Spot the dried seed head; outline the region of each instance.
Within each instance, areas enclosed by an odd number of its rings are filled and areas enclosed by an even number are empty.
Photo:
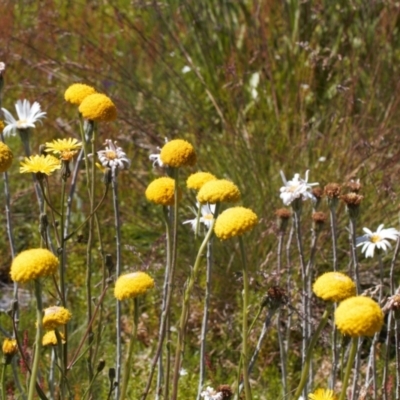
[[[282,208],[275,211],[275,215],[277,216],[277,223],[278,229],[280,233],[284,233],[286,230],[289,220],[291,216],[291,212],[287,209],[286,208]]]
[[[274,310],[280,307],[284,302],[286,298],[286,294],[284,289],[283,289],[278,286],[273,286],[268,289],[268,290],[266,295],[263,300],[262,305],[263,307],[267,307],[272,310]]]
[[[323,212],[314,212],[312,215],[312,219],[315,223],[319,224],[323,224],[326,221],[327,217],[325,213]]]
[[[354,207],[358,207],[364,197],[355,193],[352,192],[341,196],[340,197],[346,204],[349,208],[351,206]]]
[[[350,190],[352,192],[357,193],[361,190],[362,186],[359,179],[355,180],[351,179],[346,185]]]
[[[396,294],[388,298],[387,302],[383,308],[384,309],[382,309],[385,313],[389,311],[393,311],[396,319],[400,319],[400,294]]]
[[[233,395],[233,391],[229,385],[223,384],[224,385],[219,385],[217,388],[217,392],[220,392],[222,395],[222,399],[225,400],[230,400]]]
[[[327,197],[330,198],[338,198],[340,195],[341,189],[341,185],[340,185],[337,183],[328,183],[324,188],[324,192]]]

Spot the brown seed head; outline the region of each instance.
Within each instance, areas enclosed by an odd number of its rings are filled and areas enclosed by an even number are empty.
[[[361,202],[364,197],[353,192],[343,195],[341,195],[340,198],[345,202],[348,207],[354,207],[359,206]]]
[[[233,392],[230,386],[225,384],[218,386],[217,391],[218,392],[222,393],[222,399],[225,400],[230,400],[233,395]]]
[[[362,186],[359,179],[355,180],[351,179],[346,185],[350,190],[352,192],[357,193],[361,190]]]
[[[340,195],[341,189],[341,185],[340,185],[337,183],[328,183],[324,188],[324,192],[327,197],[332,199],[333,198],[338,198]]]
[[[312,193],[317,200],[320,200],[322,198],[324,193],[322,188],[318,187],[312,189]]]
[[[276,216],[281,219],[289,219],[291,217],[291,213],[288,209],[284,208],[283,208],[276,210],[275,213]]]
[[[324,223],[326,221],[327,217],[325,213],[323,212],[314,212],[312,215],[312,220],[316,223]]]

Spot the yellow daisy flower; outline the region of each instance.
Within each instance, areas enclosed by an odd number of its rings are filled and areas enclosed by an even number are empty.
[[[18,352],[17,342],[15,339],[7,338],[3,341],[2,350],[4,355],[12,356]]]
[[[88,96],[83,100],[79,107],[80,112],[84,118],[95,121],[102,121],[106,122],[115,120],[117,116],[117,112],[116,108],[114,104],[110,98],[103,94],[96,93]]]
[[[198,173],[191,174],[188,178],[186,182],[187,188],[196,190],[200,190],[203,185],[207,182],[218,179],[212,174],[207,172],[196,172]]]
[[[40,173],[50,175],[56,170],[61,168],[61,164],[60,160],[53,156],[49,155],[33,155],[35,156],[25,157],[23,161],[21,161],[20,173]]]
[[[313,393],[308,395],[309,400],[336,400],[337,398],[334,393],[333,390],[327,389],[323,389],[319,388]]]
[[[342,334],[352,337],[368,336],[372,336],[381,330],[383,323],[383,313],[379,305],[375,301],[368,297],[360,296],[354,296],[356,297],[351,297],[341,302],[335,312],[335,324]]]
[[[5,143],[1,142],[0,143],[0,172],[4,172],[7,171],[10,167],[12,163],[13,159],[13,154],[11,150]]]
[[[150,289],[154,287],[154,281],[147,273],[143,272],[135,272],[122,275],[118,278],[115,285],[114,294],[119,301],[130,298],[133,298],[146,293]]]
[[[42,341],[42,345],[45,346],[51,346],[49,345],[56,346],[57,344],[57,337],[54,330],[48,332],[43,336]],[[59,332],[59,333],[62,343],[65,343],[65,337],[63,333]]]
[[[197,195],[197,200],[203,204],[207,203],[214,204],[221,202],[225,202],[232,203],[236,202],[240,199],[241,195],[239,190],[237,186],[231,182],[227,180],[223,179],[219,179],[215,180],[212,180],[204,184],[199,191]]]
[[[88,85],[79,83],[75,83],[75,84],[70,85],[65,92],[64,96],[65,100],[71,103],[79,106],[86,97],[88,96],[96,93],[96,90],[92,87]]]
[[[59,261],[57,257],[53,255],[48,249],[37,248],[39,249],[31,249],[22,252],[16,256],[12,263],[10,273],[11,279],[16,282],[23,283],[42,277],[55,274],[59,265]]]
[[[3,131],[5,127],[4,121],[2,120],[0,120],[0,132],[4,132]]]
[[[149,184],[145,192],[146,198],[150,201],[160,205],[168,206],[174,204],[174,199],[175,183],[174,179],[167,177],[162,177],[156,179]]]
[[[356,295],[356,286],[352,279],[346,275],[342,273],[338,272],[329,272],[320,276],[315,282],[313,286],[313,290],[316,296],[326,301],[339,302],[347,298],[352,297]]]
[[[71,318],[71,314],[69,310],[63,307],[57,306],[54,306],[44,309],[43,326],[46,330],[52,330],[61,325],[66,325]]]
[[[256,214],[251,210],[247,208],[241,207],[233,207],[222,212],[217,218],[215,224],[214,231],[217,237],[224,240],[237,236],[239,236],[252,229],[258,222],[258,218]]]
[[[66,139],[57,139],[52,141],[45,144],[46,148],[45,151],[50,152],[56,155],[60,155],[61,160],[65,161],[69,161],[77,152],[82,146],[81,142],[74,138],[70,138]]]

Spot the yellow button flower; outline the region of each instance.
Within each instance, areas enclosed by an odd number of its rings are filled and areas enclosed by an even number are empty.
[[[130,298],[133,298],[146,293],[150,289],[154,287],[154,281],[147,273],[143,272],[135,272],[122,275],[118,278],[115,285],[114,294],[119,301]]]
[[[203,204],[207,203],[214,204],[221,202],[225,202],[232,203],[236,202],[240,199],[241,195],[239,190],[237,186],[231,182],[227,180],[223,179],[219,179],[215,180],[212,180],[204,184],[199,191],[197,197],[198,201]]]
[[[176,139],[168,142],[162,147],[160,154],[160,158],[162,163],[170,167],[177,168],[187,166],[192,166],[196,164],[197,159],[195,151],[192,145],[188,142],[184,140],[180,139]]]
[[[351,297],[341,302],[335,312],[335,324],[342,334],[352,337],[368,336],[372,336],[381,330],[383,323],[383,312],[377,303],[370,298],[362,296],[357,296],[355,297]]]
[[[11,150],[7,145],[2,142],[0,142],[0,172],[4,172],[7,171],[10,167],[12,163],[13,159],[13,154]]]
[[[246,232],[251,230],[258,222],[258,218],[256,214],[251,210],[247,208],[241,207],[234,207],[224,211],[218,216],[215,224],[214,231],[217,237],[224,240],[237,236],[243,235]]]
[[[150,183],[145,192],[146,198],[150,201],[160,205],[169,206],[174,204],[174,199],[175,183],[174,179],[167,177],[162,177],[156,179]],[[178,195],[180,196],[180,192]]]
[[[20,254],[16,256],[12,263],[10,273],[11,279],[16,282],[23,283],[42,277],[55,274],[59,265],[59,261],[57,257],[52,254],[49,250],[39,248],[37,249],[32,249],[21,252]]]
[[[212,174],[207,172],[196,172],[198,173],[191,174],[188,178],[186,182],[187,188],[196,190],[200,190],[203,185],[207,182],[218,179]]]
[[[69,310],[63,307],[58,306],[54,306],[44,309],[43,326],[46,330],[53,330],[59,326],[67,324],[71,318],[71,314]]]
[[[321,389],[317,389],[314,393],[308,395],[309,400],[336,400],[337,398],[334,393],[333,390],[327,389],[328,390],[323,389],[319,388]]]
[[[56,346],[57,344],[57,337],[54,330],[48,332],[43,336],[42,341],[42,345],[45,346],[51,346],[49,345]],[[59,333],[62,343],[65,343],[65,336],[62,334],[64,333],[59,332]]]
[[[95,121],[102,121],[106,122],[115,120],[117,116],[117,112],[116,108],[114,104],[109,97],[103,94],[96,93],[88,96],[83,100],[79,107],[80,112],[84,118]]]
[[[96,90],[92,87],[88,85],[79,83],[75,83],[75,84],[70,85],[65,92],[64,96],[65,100],[71,103],[79,106],[86,97],[88,96],[96,93]]]
[[[17,342],[15,339],[7,338],[3,341],[2,350],[4,355],[11,356],[17,353],[18,351]]]
[[[313,286],[313,290],[316,296],[326,301],[339,302],[348,298],[356,295],[356,288],[355,284],[351,278],[344,274],[339,272],[327,272],[319,277],[315,282]]]

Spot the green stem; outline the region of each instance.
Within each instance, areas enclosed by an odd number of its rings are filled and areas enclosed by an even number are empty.
[[[139,316],[138,302],[138,298],[136,296],[134,299],[134,322],[128,350],[128,356],[125,362],[124,368],[124,372],[122,377],[121,400],[127,399],[126,395],[127,393],[127,389],[130,375],[132,358],[135,340],[137,335],[137,331]]]
[[[358,342],[358,337],[354,338],[352,338],[352,343],[348,360],[342,386],[342,391],[340,395],[339,400],[345,400],[346,396],[346,391],[350,375],[352,370],[352,366],[356,355],[357,354]]]
[[[2,400],[6,400],[6,394],[5,377],[5,373],[7,365],[7,363],[5,362],[3,362],[3,367],[1,375],[1,380],[2,396]]]
[[[313,350],[322,330],[325,326],[328,321],[331,309],[329,305],[325,310],[323,315],[317,328],[313,335],[308,347],[305,360],[302,371],[300,382],[293,397],[294,399],[298,399],[302,392],[305,385],[306,385],[310,367]]]
[[[219,212],[219,204],[216,204],[214,218],[208,231],[198,251],[195,262],[187,283],[183,298],[181,315],[179,324],[175,357],[173,381],[172,399],[176,400],[178,393],[178,384],[180,373],[179,375],[181,364],[181,357],[184,350],[184,346],[186,327],[188,316],[189,303],[192,290],[198,274],[201,260],[208,242],[209,242],[213,234],[214,224]]]
[[[242,236],[239,236],[239,240],[241,256],[242,260],[243,282],[243,300],[242,323],[242,342],[243,374],[243,380],[245,395],[245,400],[251,400],[252,397],[249,379],[249,375],[248,366],[249,362],[248,339],[248,318],[249,296],[249,280],[247,262],[245,250]]]
[[[42,333],[43,329],[42,322],[42,309],[41,286],[40,282],[37,278],[34,282],[35,288],[36,305],[37,325],[35,345],[35,351],[33,363],[31,373],[29,384],[28,396],[28,400],[33,400],[35,393],[36,380],[38,373],[39,368],[39,364],[42,341]]]

